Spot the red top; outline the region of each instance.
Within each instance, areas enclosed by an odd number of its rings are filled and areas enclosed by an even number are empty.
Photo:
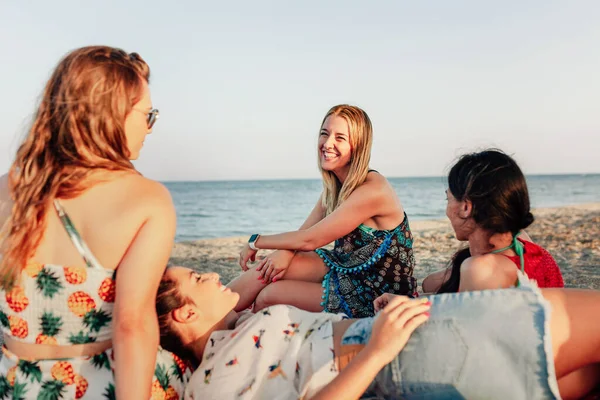
[[[524,245],[524,270],[526,274],[530,279],[535,280],[540,288],[560,288],[564,287],[564,281],[559,266],[549,252],[538,245],[532,242],[519,239]],[[520,270],[521,267],[519,256],[506,256],[514,262]]]

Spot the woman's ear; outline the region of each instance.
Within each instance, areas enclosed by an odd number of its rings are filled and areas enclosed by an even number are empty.
[[[472,203],[470,200],[466,199],[462,201],[462,202],[460,210],[460,217],[464,219],[471,217],[472,211]]]
[[[190,304],[187,304],[177,309],[172,312],[172,317],[174,321],[180,323],[185,324],[190,323],[196,321],[199,317],[198,311],[194,305]]]

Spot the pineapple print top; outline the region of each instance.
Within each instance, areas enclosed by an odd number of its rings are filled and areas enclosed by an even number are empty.
[[[246,319],[240,318],[233,330],[213,332],[206,345],[201,363],[192,376],[185,390],[185,399],[290,399],[310,398],[337,376],[338,372],[335,361],[332,322],[344,319],[344,314],[312,313],[288,305],[276,305],[262,310]]]
[[[75,267],[29,262],[22,272],[21,281],[9,291],[0,290],[0,322],[3,334],[21,342],[56,345],[83,344],[111,339],[112,333],[112,317],[115,298],[115,271],[106,269],[101,266],[81,237],[60,203],[55,199],[54,205],[59,217],[71,240],[85,261],[87,267]]]

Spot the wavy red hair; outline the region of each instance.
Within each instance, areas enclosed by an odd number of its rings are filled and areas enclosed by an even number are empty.
[[[93,172],[99,170],[136,172],[130,160],[124,126],[126,117],[141,97],[144,89],[144,82],[149,82],[150,68],[137,53],[127,53],[120,49],[103,46],[91,46],[73,50],[60,61],[46,85],[32,126],[17,153],[9,172],[9,189],[13,203],[11,215],[2,230],[0,240],[3,256],[0,262],[0,284],[6,289],[11,287],[19,280],[21,271],[33,256],[45,229],[46,214],[54,198],[74,198],[94,184],[90,177]]]

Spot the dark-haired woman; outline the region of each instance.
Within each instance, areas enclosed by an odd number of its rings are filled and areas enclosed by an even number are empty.
[[[512,287],[517,281],[517,268],[543,288],[564,287],[563,279],[557,263],[547,251],[531,241],[524,231],[535,219],[530,211],[530,204],[526,180],[520,168],[512,158],[499,150],[487,150],[482,152],[463,155],[451,169],[448,177],[447,202],[446,212],[458,240],[468,241],[469,246],[456,253],[452,259],[451,268],[431,274],[423,282],[423,291],[430,293],[440,293]]]

